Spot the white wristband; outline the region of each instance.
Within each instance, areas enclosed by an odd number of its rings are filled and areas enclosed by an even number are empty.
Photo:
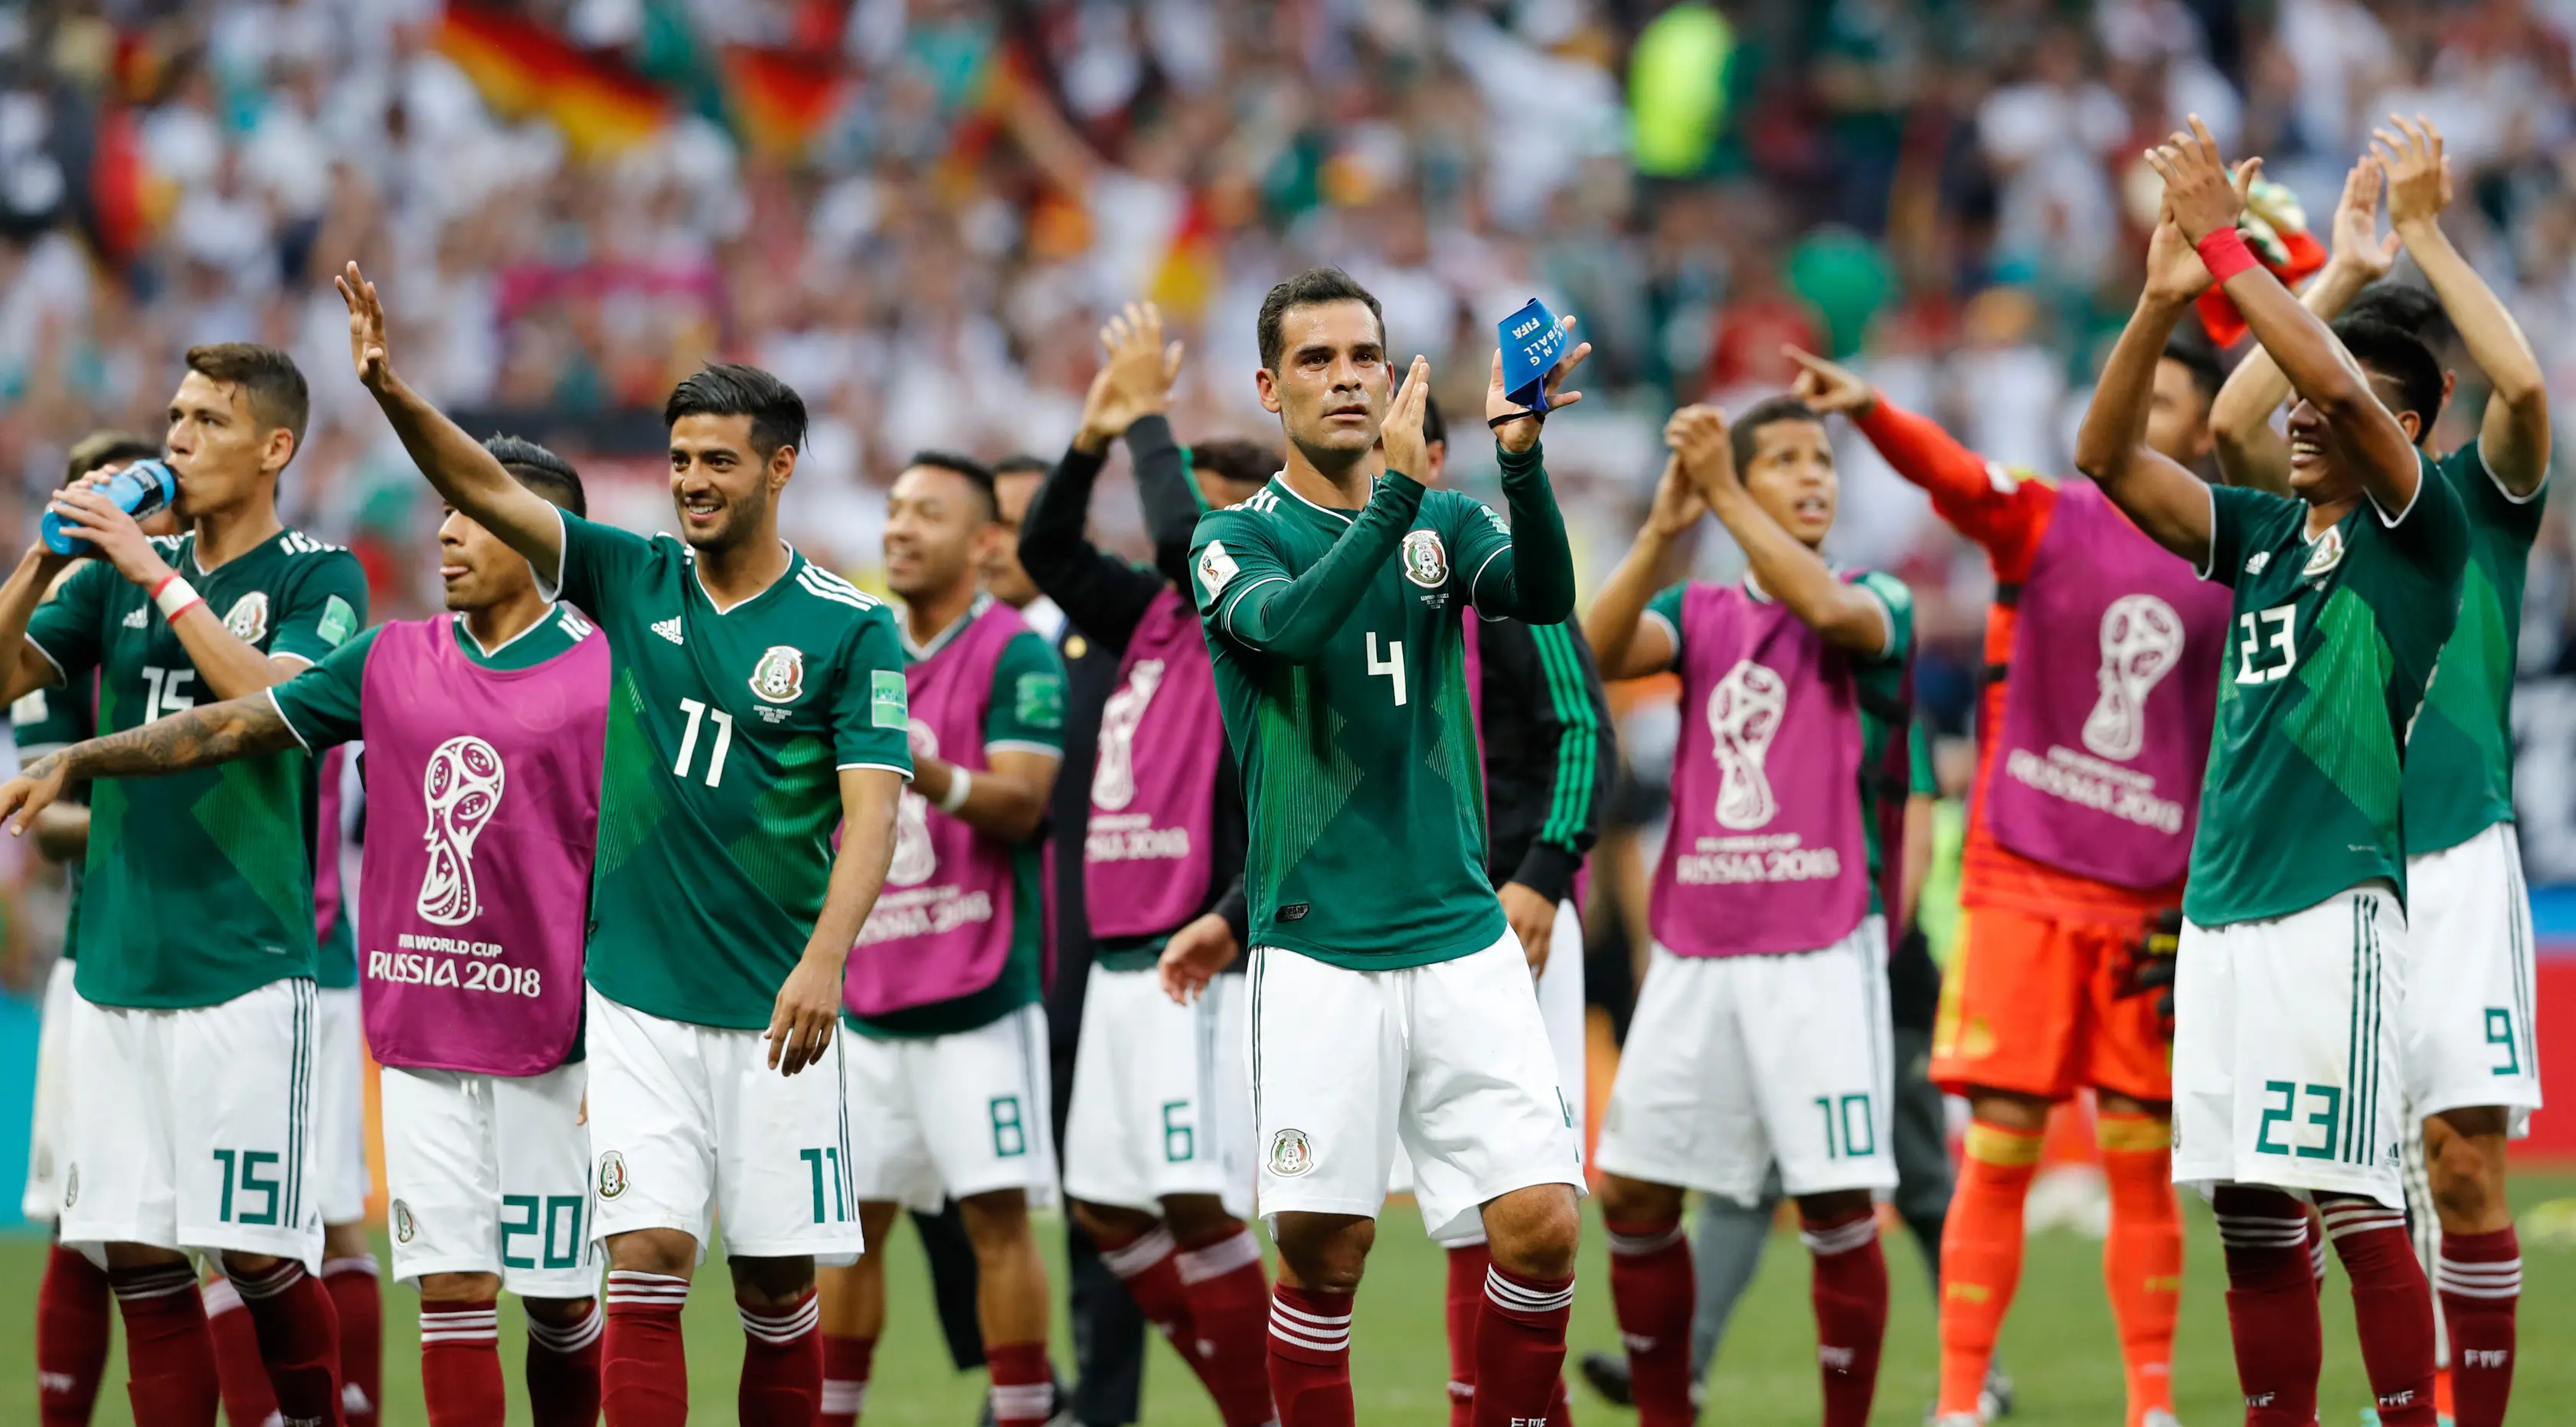
[[[173,619],[191,605],[200,602],[200,596],[184,578],[174,574],[162,583],[152,596],[157,609],[165,619]]]
[[[952,765],[948,790],[936,805],[942,813],[954,814],[964,805],[970,794],[973,780],[970,773],[962,767]]]

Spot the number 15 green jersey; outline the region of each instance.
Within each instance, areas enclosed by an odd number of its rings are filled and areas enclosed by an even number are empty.
[[[1535,452],[1505,459],[1505,482],[1522,540],[1473,498],[1383,477],[1364,511],[1333,510],[1305,500],[1278,477],[1245,503],[1203,516],[1192,539],[1191,580],[1211,654],[1226,728],[1242,771],[1249,828],[1246,880],[1251,940],[1360,970],[1415,966],[1477,953],[1502,940],[1507,926],[1486,871],[1481,759],[1464,671],[1461,623],[1473,606],[1551,624],[1571,603],[1570,559],[1563,560],[1563,532]],[[1336,627],[1317,614],[1354,600]]]
[[[838,769],[877,766],[911,776],[902,652],[890,612],[878,601],[791,551],[787,570],[766,590],[730,608],[717,608],[698,580],[692,550],[667,533],[648,538],[564,514],[560,595],[586,612],[609,638],[612,667],[586,974],[608,999],[661,1018],[732,1029],[766,1028],[780,987],[800,957],[823,905],[841,810]]]

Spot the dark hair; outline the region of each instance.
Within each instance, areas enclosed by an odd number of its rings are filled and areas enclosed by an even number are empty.
[[[2343,319],[2373,321],[2415,335],[2429,347],[2438,346],[2450,335],[2452,325],[2437,296],[2426,289],[2406,284],[2381,282],[2365,289],[2346,308]]]
[[[1445,443],[1447,434],[1445,419],[1435,398],[1426,392],[1423,425],[1423,433],[1426,445],[1433,442]]]
[[[524,485],[575,516],[587,517],[586,496],[579,474],[569,462],[546,447],[515,435],[499,434],[484,439],[483,448]]]
[[[1016,452],[1004,456],[991,465],[991,474],[996,478],[1011,475],[1036,474],[1042,477],[1052,469],[1052,463],[1045,459],[1025,452]]]
[[[1189,451],[1192,467],[1196,470],[1206,471],[1231,484],[1255,487],[1265,484],[1282,466],[1278,452],[1253,441],[1227,438],[1192,444]]]
[[[1282,356],[1283,342],[1281,327],[1284,316],[1291,308],[1354,300],[1365,305],[1377,323],[1382,344],[1384,337],[1384,318],[1380,301],[1341,268],[1328,266],[1308,269],[1273,287],[1262,302],[1257,325],[1257,336],[1262,365],[1275,372]]]
[[[999,518],[999,504],[995,486],[995,470],[972,457],[957,452],[934,449],[925,449],[913,453],[905,463],[905,468],[924,467],[948,471],[965,479],[980,495],[985,505],[988,519]]]
[[[2177,330],[2166,343],[2161,356],[2184,366],[2191,374],[2194,385],[2205,405],[2212,402],[2225,381],[2226,369],[2218,352],[2206,338],[2185,330]]]
[[[212,380],[240,387],[250,414],[269,428],[285,427],[293,439],[295,452],[299,454],[309,415],[310,403],[307,382],[292,358],[280,349],[248,343],[230,342],[193,346],[184,354],[187,368]]]
[[[1757,433],[1764,426],[1786,422],[1805,422],[1822,424],[1823,418],[1797,397],[1785,394],[1760,400],[1733,421],[1729,432],[1731,452],[1739,480],[1747,473],[1757,449]]]
[[[806,405],[795,391],[767,371],[744,364],[710,363],[680,382],[666,400],[663,416],[666,427],[689,415],[746,416],[751,419],[750,444],[755,455],[767,462],[781,447],[803,448],[807,425]]]
[[[2422,340],[2410,332],[2379,321],[2346,316],[2332,324],[2332,330],[2353,358],[2372,378],[2392,383],[2397,391],[2391,414],[2415,413],[2418,418],[2417,444],[2429,440],[2443,403],[2443,373],[2438,361]]]
[[[109,464],[122,464],[159,457],[163,453],[161,443],[131,432],[110,429],[94,432],[74,444],[68,455],[65,484],[69,485]]]

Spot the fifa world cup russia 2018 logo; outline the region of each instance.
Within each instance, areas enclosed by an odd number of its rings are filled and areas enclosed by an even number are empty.
[[[1767,753],[1784,720],[1787,686],[1780,673],[1750,660],[1741,660],[1718,682],[1708,698],[1706,714],[1722,782],[1714,814],[1720,826],[1737,831],[1755,830],[1768,824],[1780,811],[1766,772]]]
[[[2146,703],[2153,689],[2180,661],[2185,639],[2182,621],[2172,607],[2154,594],[2132,593],[2111,602],[2098,628],[2101,662],[2097,673],[2098,699],[2081,730],[2080,739],[2091,753],[2117,762],[2135,758],[2143,748]]]
[[[931,840],[927,820],[929,801],[906,784],[898,799],[895,843],[886,877],[887,885],[904,887],[917,886],[934,875],[938,867],[937,852]],[[939,740],[933,728],[918,717],[907,719],[908,741],[915,760],[939,756]]]
[[[419,915],[433,925],[454,926],[468,922],[479,913],[479,897],[470,861],[475,843],[496,812],[504,792],[505,770],[501,756],[488,742],[470,735],[460,735],[444,742],[430,755],[422,779],[428,820],[424,836],[429,857],[415,907]]]
[[[1127,683],[1105,701],[1098,744],[1099,754],[1091,791],[1092,802],[1096,808],[1113,812],[1125,809],[1136,796],[1134,745],[1143,718],[1164,676],[1165,662],[1158,659],[1140,659],[1131,671]]]

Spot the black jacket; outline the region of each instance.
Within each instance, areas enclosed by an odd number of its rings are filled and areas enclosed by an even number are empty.
[[[1569,897],[1577,870],[1601,831],[1602,811],[1617,764],[1604,687],[1578,623],[1538,626],[1506,619],[1481,621],[1477,631],[1481,676],[1481,727],[1488,808],[1488,876],[1497,888],[1516,881],[1555,901]]]

